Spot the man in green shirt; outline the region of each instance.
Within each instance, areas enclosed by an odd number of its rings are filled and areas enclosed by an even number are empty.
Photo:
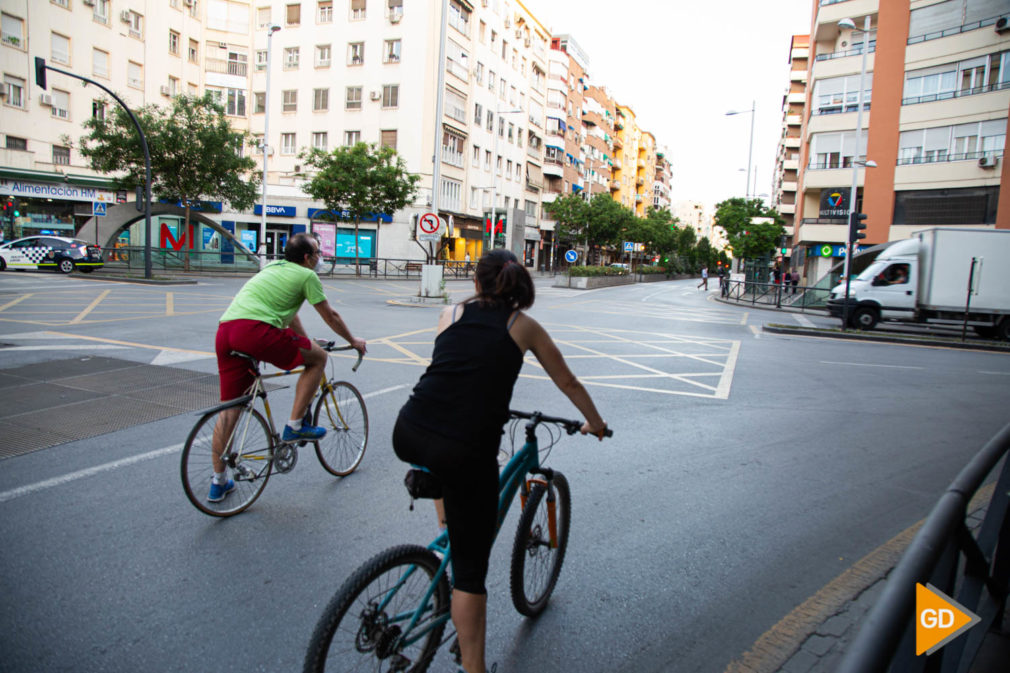
[[[308,337],[297,314],[303,302],[307,299],[329,327],[363,355],[367,351],[366,342],[353,336],[337,311],[329,305],[314,269],[320,255],[318,243],[314,237],[303,232],[290,237],[284,249],[284,260],[271,263],[245,283],[221,318],[216,338],[216,345],[222,402],[245,395],[254,380],[247,361],[230,353],[237,351],[287,370],[305,367],[295,386],[295,396],[290,418],[283,431],[282,441],[317,441],[325,435],[325,429],[304,423],[303,418],[323,375],[328,353]],[[214,476],[208,497],[211,502],[220,502],[236,487],[220,457],[238,416],[239,407],[221,413],[213,438]]]

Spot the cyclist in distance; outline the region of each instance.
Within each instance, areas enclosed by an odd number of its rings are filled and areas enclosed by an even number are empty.
[[[220,377],[221,401],[227,401],[245,395],[254,380],[247,361],[229,353],[234,350],[272,364],[283,370],[291,370],[304,365],[304,370],[296,382],[293,407],[282,437],[283,441],[317,440],[325,435],[325,429],[304,423],[303,418],[323,375],[328,353],[308,337],[297,314],[303,302],[307,299],[329,327],[363,355],[366,351],[366,341],[354,337],[337,311],[330,306],[324,294],[321,282],[314,270],[320,258],[318,242],[311,234],[297,233],[289,238],[284,249],[284,259],[270,263],[245,283],[220,319],[215,343]],[[222,412],[213,435],[213,468],[215,472],[208,497],[209,502],[220,502],[236,487],[220,457],[241,409],[236,407]]]
[[[510,251],[499,249],[488,252],[477,263],[474,280],[475,295],[462,303],[445,309],[440,315],[431,363],[400,412],[393,433],[394,451],[402,460],[425,467],[441,480],[443,500],[436,503],[442,525],[447,525],[452,555],[453,589],[450,614],[456,628],[464,673],[485,673],[486,601],[485,581],[498,515],[498,450],[514,386],[526,351],[532,351],[554,383],[574,404],[586,420],[580,432],[594,434],[602,439],[606,426],[584,386],[569,369],[559,349],[541,325],[522,311],[534,303],[534,284],[528,272]]]

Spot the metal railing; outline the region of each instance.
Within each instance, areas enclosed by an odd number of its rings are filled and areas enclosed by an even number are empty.
[[[977,160],[983,157],[1001,157],[1003,154],[1003,150],[992,150],[988,151],[980,151],[961,153],[953,153],[940,155],[936,155],[908,157],[899,157],[895,165],[906,165],[934,163],[940,163],[971,160]]]
[[[991,84],[970,88],[941,92],[937,93],[905,98],[902,99],[902,105],[908,105],[946,100],[998,91],[1006,88],[1010,88],[1010,82],[997,82]]]
[[[923,35],[911,36],[907,39],[907,44],[909,45],[940,38],[955,35],[995,24],[1000,17],[999,15],[960,26],[956,26],[940,31],[931,32]]]
[[[722,297],[731,301],[779,308],[792,308],[804,312],[809,310],[824,312],[826,308],[830,290],[818,287],[780,284],[752,281],[724,280],[720,289]]]
[[[966,522],[968,505],[974,494],[1010,449],[1010,427],[1009,423],[967,464],[941,497],[897,565],[890,574],[882,592],[836,669],[837,673],[866,673],[890,671],[943,673],[968,670],[992,624],[999,624],[1005,609],[1010,568],[1010,526],[1006,520],[1010,501],[1010,461],[1004,461],[980,526],[973,533]],[[929,583],[981,618],[981,622],[930,656],[915,656],[915,596],[917,583]]]

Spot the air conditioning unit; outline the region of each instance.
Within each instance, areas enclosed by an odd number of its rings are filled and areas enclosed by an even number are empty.
[[[89,6],[93,7],[95,3],[95,0],[82,0],[82,2],[85,6]]]
[[[1010,17],[1004,16],[997,19],[994,27],[996,32],[1000,34],[1010,31]]]
[[[120,18],[121,22],[126,23],[131,23],[131,12],[128,10],[123,10],[120,14]]]
[[[395,24],[399,23],[402,18],[402,13],[398,12],[394,12],[390,14],[389,19],[390,23]]]
[[[192,7],[194,3],[194,0],[184,0],[184,4],[188,7]]]
[[[228,48],[228,44],[225,42],[220,42],[219,41],[218,46],[220,49],[226,49]]]
[[[978,160],[978,166],[982,168],[995,168],[998,164],[998,157],[994,155],[985,155]]]
[[[381,93],[378,91],[372,91],[370,94],[370,99],[374,101],[377,101],[381,99]]]
[[[161,85],[160,90],[161,95],[166,96],[170,96],[170,90],[169,86],[165,85]]]
[[[53,102],[51,94],[47,93],[41,93],[39,97],[39,103],[44,106],[52,106]]]

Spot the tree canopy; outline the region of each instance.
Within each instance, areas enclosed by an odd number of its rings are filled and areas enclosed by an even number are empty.
[[[357,269],[358,259],[358,232],[361,219],[376,214],[392,214],[408,205],[415,194],[419,176],[409,173],[403,160],[392,147],[379,147],[360,142],[350,147],[342,146],[328,152],[315,148],[303,151],[300,156],[313,171],[306,175],[307,180],[302,189],[313,198],[323,202],[327,209],[335,212],[346,211],[354,222],[355,240],[355,264]]]
[[[746,199],[734,197],[717,204],[714,223],[726,232],[728,245],[732,250],[735,257],[743,259],[763,257],[774,251],[785,232],[781,216],[773,209],[765,205],[761,199]]]

